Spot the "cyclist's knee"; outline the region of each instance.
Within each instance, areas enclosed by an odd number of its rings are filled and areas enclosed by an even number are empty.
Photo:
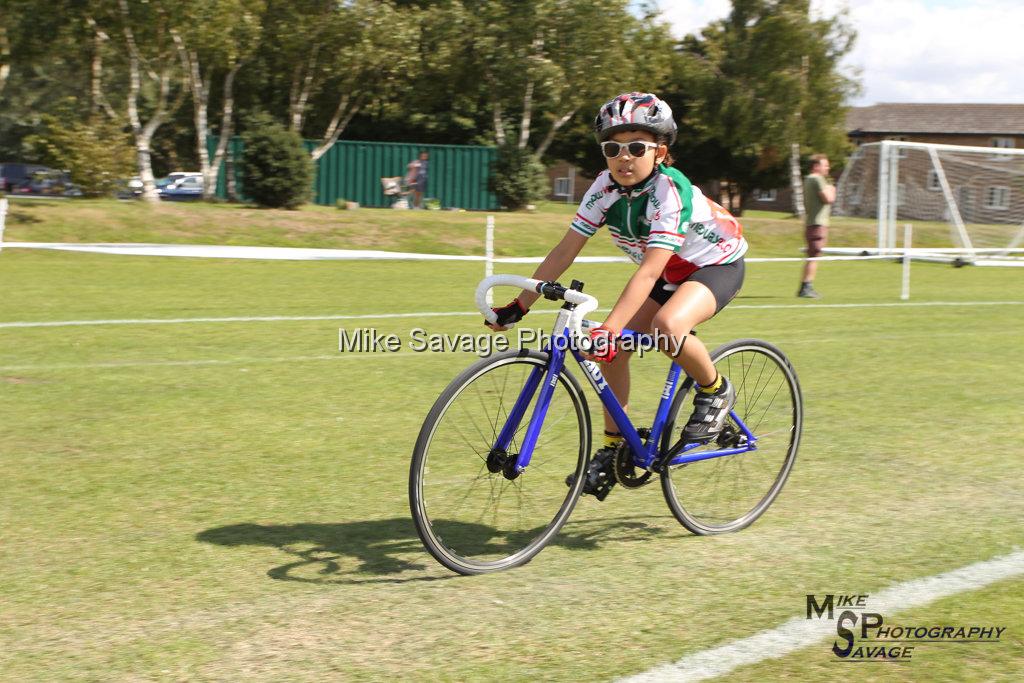
[[[654,318],[652,322],[652,333],[663,336],[668,336],[680,338],[685,337],[691,330],[693,326],[690,321],[682,319],[682,316],[670,316],[663,313],[665,312],[659,312]]]

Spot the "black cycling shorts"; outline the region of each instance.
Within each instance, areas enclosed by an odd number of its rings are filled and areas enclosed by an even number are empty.
[[[727,264],[706,266],[698,269],[677,285],[690,281],[699,282],[707,287],[715,297],[716,303],[716,314],[720,311],[738,294],[743,283],[745,271],[744,259],[740,257],[737,261]],[[660,277],[648,297],[664,306],[676,291],[676,286],[666,290],[664,286],[670,283]]]

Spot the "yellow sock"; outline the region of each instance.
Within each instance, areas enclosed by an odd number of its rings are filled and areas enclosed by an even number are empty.
[[[714,393],[721,387],[723,380],[722,375],[718,373],[714,382],[710,385],[700,388],[701,393]]]
[[[611,434],[606,430],[604,433],[604,447],[613,447],[617,446],[623,442],[624,438],[621,434]]]

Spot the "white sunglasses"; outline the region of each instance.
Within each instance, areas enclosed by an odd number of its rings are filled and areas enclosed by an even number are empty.
[[[623,150],[627,150],[630,156],[635,157],[640,157],[645,155],[648,149],[658,148],[660,144],[644,141],[632,141],[627,143],[623,143],[612,141],[605,141],[600,144],[603,153],[606,158],[615,158],[621,155]]]

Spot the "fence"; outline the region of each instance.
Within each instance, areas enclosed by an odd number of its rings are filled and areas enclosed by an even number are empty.
[[[380,179],[386,177],[405,176],[409,162],[417,158],[422,150],[430,154],[426,197],[437,199],[442,207],[476,210],[494,210],[498,208],[497,199],[487,186],[496,152],[495,148],[479,146],[434,145],[356,141],[339,141],[315,163],[314,200],[315,204],[331,206],[339,200],[353,201],[368,207],[389,207],[392,199],[384,195]],[[236,181],[236,193],[244,199],[244,189],[240,180],[243,146],[241,139],[234,136],[227,147]],[[227,198],[226,163],[218,176],[217,197]],[[219,138],[211,136],[206,141],[212,157]],[[318,143],[308,140],[303,142],[308,152],[312,151]]]

